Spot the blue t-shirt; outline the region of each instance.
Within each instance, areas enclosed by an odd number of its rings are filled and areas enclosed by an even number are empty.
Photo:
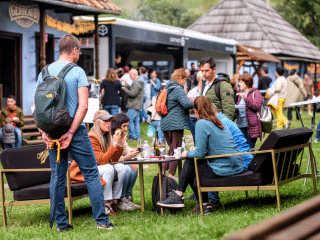
[[[250,147],[248,143],[247,144],[247,140],[244,136],[242,132],[235,123],[223,114],[220,112],[217,116],[222,123],[228,127],[232,135],[232,136],[236,143],[239,149],[242,153],[246,152],[250,152]],[[251,154],[247,154],[249,155],[243,155],[244,163],[244,167],[247,168],[253,158],[253,155]]]
[[[78,104],[78,88],[90,85],[88,83],[88,81],[86,75],[84,71],[81,67],[77,66],[76,66],[69,70],[64,79],[66,83],[67,89],[67,104],[69,113],[71,117],[73,117],[75,113],[76,108]],[[68,62],[55,62],[51,64],[50,63],[48,70],[50,75],[54,75],[57,76],[62,69]],[[40,73],[38,77],[38,81],[37,85],[39,85],[42,81],[42,74]]]

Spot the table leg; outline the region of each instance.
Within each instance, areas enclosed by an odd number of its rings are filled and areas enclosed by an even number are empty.
[[[300,110],[298,106],[295,106],[295,109],[298,116],[301,124],[302,126],[303,128],[304,126],[300,113]]]
[[[141,203],[141,211],[143,212],[145,209],[144,191],[144,186],[143,171],[143,164],[141,163],[139,163],[139,175],[140,187]]]
[[[180,180],[182,169],[182,160],[178,160],[178,174]]]
[[[158,163],[158,167],[159,181],[159,185],[160,197],[160,201],[162,201],[162,163]],[[161,215],[163,215],[163,209],[161,206]]]

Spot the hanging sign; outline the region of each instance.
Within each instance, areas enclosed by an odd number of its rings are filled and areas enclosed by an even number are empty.
[[[9,14],[11,21],[16,21],[20,26],[25,27],[30,27],[34,23],[38,23],[39,21],[40,15],[40,11],[38,6],[33,4],[31,5],[22,5],[17,3],[13,1],[14,2],[10,2],[9,9]]]

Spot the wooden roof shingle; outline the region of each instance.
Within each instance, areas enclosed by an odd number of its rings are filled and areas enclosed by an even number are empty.
[[[236,40],[239,44],[262,49],[269,54],[281,55],[298,58],[320,61],[320,50],[315,46],[295,28],[283,18],[271,7],[263,0],[221,0],[217,5],[212,8],[189,27],[189,29],[224,38],[230,38]]]

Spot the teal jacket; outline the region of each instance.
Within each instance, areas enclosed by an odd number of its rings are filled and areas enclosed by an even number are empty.
[[[188,158],[202,158],[206,156],[218,155],[227,154],[240,153],[240,151],[234,140],[230,131],[226,125],[222,122],[224,129],[219,129],[215,124],[208,120],[200,119],[202,120],[197,121],[195,129],[196,143],[195,150],[190,150],[186,153]],[[239,174],[244,170],[244,160],[242,156],[230,156],[230,157],[211,159],[213,160],[208,160],[208,164],[212,169],[214,173],[220,176],[230,176],[234,175]]]
[[[183,86],[174,81],[169,80],[166,86],[167,90],[167,108],[168,114],[161,119],[161,131],[173,131],[177,130],[190,129],[189,124],[190,120],[189,119],[189,109],[193,109],[193,102],[189,100],[183,89]],[[167,89],[172,86],[176,86],[173,88]]]

